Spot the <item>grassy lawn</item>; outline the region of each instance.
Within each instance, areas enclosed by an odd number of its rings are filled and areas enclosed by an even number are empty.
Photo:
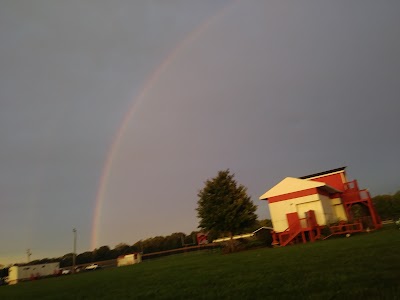
[[[218,299],[386,299],[400,299],[400,231],[393,226],[389,226],[379,231],[355,235],[349,238],[341,237],[319,242],[272,249],[260,249],[225,255],[218,252],[207,251],[176,255],[144,262],[138,265],[97,271],[24,283],[13,286],[0,286],[0,299]]]

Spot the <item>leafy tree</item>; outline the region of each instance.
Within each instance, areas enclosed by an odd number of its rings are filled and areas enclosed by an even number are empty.
[[[259,220],[258,222],[258,226],[261,227],[273,227],[271,219],[265,219],[263,220]]]
[[[92,252],[93,254],[93,261],[100,261],[107,260],[112,258],[111,255],[111,251],[109,247],[107,246],[101,246],[100,248],[96,249]]]
[[[256,207],[252,202],[250,198],[247,194],[247,189],[242,185],[238,185],[234,178],[234,174],[230,174],[229,169],[224,171],[219,171],[216,177],[206,181],[203,189],[198,194],[199,197],[197,210],[200,221],[199,228],[210,231],[214,231],[220,234],[228,235],[231,239],[230,248],[234,250],[232,236],[239,233],[245,229],[251,227],[255,223],[257,218],[255,213]]]
[[[63,268],[68,266],[72,266],[73,262],[73,253],[69,253],[65,254],[62,258],[61,256],[60,264],[60,267]]]
[[[130,247],[133,249],[138,249],[134,251],[135,253],[135,251],[143,253],[144,251],[143,241],[141,240],[138,241]]]
[[[145,253],[149,253],[156,252],[164,250],[163,247],[163,243],[165,238],[162,236],[155,236],[157,237],[150,238],[143,241],[143,252]]]
[[[393,195],[393,204],[392,204],[395,217],[400,218],[400,190]]]
[[[128,251],[129,253],[133,253],[140,252],[141,250],[136,244],[131,246],[130,246]]]
[[[184,239],[185,234],[183,233],[174,233],[164,238],[164,240],[162,244],[162,249],[164,250],[168,250],[180,248],[183,246],[182,243],[182,239]]]
[[[193,231],[188,235],[186,235],[184,241],[186,245],[197,245],[197,233],[200,231]]]
[[[249,231],[254,231],[262,227],[273,227],[272,225],[272,221],[269,219],[264,219],[262,220],[256,220],[256,221],[253,226],[252,225],[249,229]]]
[[[84,264],[93,262],[93,256],[92,251],[87,251],[82,253],[78,255],[77,255],[76,259],[76,263],[79,264]]]
[[[400,216],[400,190],[393,195],[378,195],[372,198],[375,207],[381,219],[389,219],[396,218]]]
[[[6,268],[0,267],[0,281],[2,277],[4,277],[8,276],[8,269],[10,268]]]
[[[115,247],[112,251],[112,252],[111,256],[115,258],[122,255],[129,254],[130,246],[125,243],[120,243],[115,246]]]

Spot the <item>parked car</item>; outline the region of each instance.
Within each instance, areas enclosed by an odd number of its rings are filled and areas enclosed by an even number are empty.
[[[62,274],[63,275],[67,275],[71,273],[71,270],[67,269],[62,269],[61,275]]]
[[[101,268],[99,265],[95,264],[92,264],[88,266],[84,269],[87,271],[97,270]]]

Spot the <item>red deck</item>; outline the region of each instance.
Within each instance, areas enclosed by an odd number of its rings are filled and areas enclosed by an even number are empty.
[[[378,229],[382,227],[381,219],[377,213],[372,201],[371,197],[367,189],[360,190],[358,186],[357,179],[349,182],[345,183],[345,189],[341,196],[346,212],[349,221],[352,222],[356,221],[353,215],[352,207],[357,204],[361,205],[364,209],[367,215],[371,217],[371,221],[370,224],[364,224],[368,227],[372,227],[369,229]]]

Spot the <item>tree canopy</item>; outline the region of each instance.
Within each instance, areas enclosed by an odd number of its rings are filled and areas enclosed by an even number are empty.
[[[234,178],[234,174],[230,174],[229,170],[219,171],[216,177],[206,181],[203,189],[198,194],[199,199],[197,208],[198,216],[200,220],[199,227],[205,230],[217,232],[219,234],[226,234],[229,236],[236,234],[253,225],[256,221],[257,217],[255,213],[256,207],[247,194],[247,188],[242,185],[238,185]]]
[[[400,191],[398,191],[393,195],[387,195],[389,194],[382,195],[378,195],[372,198],[375,207],[381,219],[396,219],[400,217]]]

